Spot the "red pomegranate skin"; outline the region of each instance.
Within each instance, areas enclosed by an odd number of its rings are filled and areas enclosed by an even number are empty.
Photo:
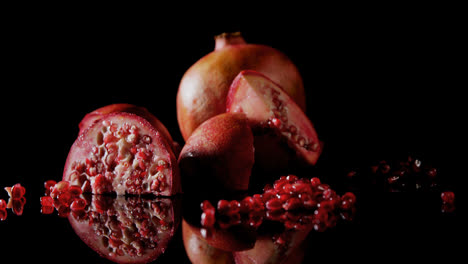
[[[186,140],[201,123],[214,116],[225,112],[226,95],[233,80],[240,71],[249,69],[254,70],[269,76],[272,80],[281,85],[287,94],[305,111],[306,106],[305,95],[302,78],[297,68],[287,56],[274,48],[264,45],[246,43],[240,34],[221,34],[215,38],[216,43],[214,51],[203,57],[187,70],[180,83],[177,95],[177,116],[182,136]]]
[[[198,193],[202,190],[213,192],[225,190],[230,191],[247,190],[252,167],[254,163],[254,155],[253,136],[250,128],[243,114],[235,113],[225,113],[216,116],[208,120],[198,127],[188,139],[179,156],[179,165],[181,172],[183,191],[191,193]]]

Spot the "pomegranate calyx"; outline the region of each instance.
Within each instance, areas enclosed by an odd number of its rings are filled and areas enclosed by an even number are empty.
[[[227,46],[231,45],[246,44],[246,43],[240,32],[224,32],[224,33],[217,35],[214,37],[215,41],[215,50],[219,50],[226,47]]]

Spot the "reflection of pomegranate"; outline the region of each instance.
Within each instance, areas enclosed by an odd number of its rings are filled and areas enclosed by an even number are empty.
[[[180,192],[180,183],[177,163],[172,148],[159,130],[144,118],[134,114],[122,112],[115,112],[104,115],[84,131],[82,131],[70,150],[64,170],[63,181],[69,181],[71,185],[78,185],[86,192],[90,192],[98,194],[114,192],[119,195],[127,193],[132,194],[141,194],[150,193],[167,196]]]
[[[178,226],[180,220],[178,208],[173,202],[176,201],[168,198],[146,199],[139,197],[128,197],[118,196],[115,198],[107,196],[93,195],[92,197],[87,196],[89,206],[83,211],[70,214],[68,218],[73,228],[79,237],[91,248],[101,255],[101,256],[117,263],[148,263],[158,258],[166,249]]]
[[[189,68],[181,80],[177,97],[177,115],[180,129],[185,141],[197,127],[206,120],[214,116],[225,112],[226,95],[233,80],[240,71],[249,69],[258,71],[268,76],[283,87],[286,93],[290,95],[303,110],[305,110],[305,96],[302,79],[297,68],[284,54],[273,48],[263,45],[247,44],[239,33],[225,34],[216,37],[215,50],[202,58]]]
[[[187,254],[190,260],[194,264],[226,263],[227,264],[234,263],[233,257],[231,252],[226,251],[216,248],[212,246],[202,237],[197,232],[195,227],[190,226],[184,219],[182,223],[183,239],[184,245]]]

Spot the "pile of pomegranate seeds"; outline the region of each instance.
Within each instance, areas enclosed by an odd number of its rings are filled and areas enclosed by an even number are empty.
[[[41,203],[41,214],[49,214],[53,213],[55,207],[58,212],[59,216],[67,217],[71,210],[72,211],[77,211],[84,210],[87,204],[86,200],[80,197],[82,190],[80,186],[74,185],[70,185],[69,182],[65,181],[56,182],[52,180],[49,180],[44,183],[45,191],[45,196],[41,197],[40,201]]]
[[[200,205],[203,212],[201,216],[201,225],[205,228],[213,228],[216,222],[220,228],[225,229],[235,225],[243,224],[254,228],[258,228],[264,220],[275,221],[283,223],[285,229],[304,229],[311,225],[317,231],[324,231],[328,228],[335,226],[339,215],[344,219],[350,219],[354,211],[356,199],[355,195],[349,191],[341,197],[327,185],[320,182],[319,178],[315,177],[311,179],[299,178],[293,174],[287,176],[283,176],[272,185],[265,186],[263,194],[256,194],[246,197],[240,201],[234,200],[231,201],[223,200],[218,201],[216,210],[210,202],[206,200]]]
[[[12,209],[13,213],[14,213],[19,216],[23,214],[23,212],[24,206],[26,202],[26,198],[24,197],[26,190],[19,182],[11,187],[7,187],[3,188],[8,192],[8,194],[10,198],[9,199],[7,204],[3,199],[0,199],[0,221],[5,221],[7,217],[7,213],[6,208]]]

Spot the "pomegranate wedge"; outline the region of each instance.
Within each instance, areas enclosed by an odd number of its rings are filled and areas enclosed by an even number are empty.
[[[231,85],[227,98],[227,112],[240,112],[245,114],[254,132],[267,128],[272,130],[293,149],[299,158],[309,164],[314,165],[320,155],[322,148],[313,125],[309,119],[297,104],[285,93],[281,87],[264,75],[254,71],[249,70],[240,72]]]
[[[107,193],[114,193],[118,195],[131,194],[144,194],[151,193],[156,195],[167,196],[180,192],[180,184],[178,168],[176,159],[169,145],[161,132],[145,119],[137,115],[129,113],[118,112],[104,115],[78,136],[69,153],[64,170],[63,179],[71,184],[81,186],[83,192],[90,192],[98,194]]]

